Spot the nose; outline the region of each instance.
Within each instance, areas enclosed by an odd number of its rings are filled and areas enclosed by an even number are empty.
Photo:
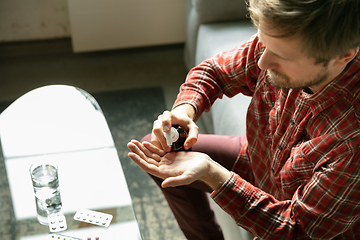
[[[258,65],[260,69],[264,70],[269,69],[273,69],[277,67],[277,65],[276,61],[275,56],[273,56],[271,52],[270,52],[265,48],[264,52],[263,53],[258,62]]]

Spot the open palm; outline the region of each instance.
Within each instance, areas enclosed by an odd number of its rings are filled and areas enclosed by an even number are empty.
[[[140,168],[147,172],[165,180],[162,184],[163,187],[173,187],[183,185],[187,185],[202,178],[208,169],[208,157],[206,154],[195,152],[176,152],[166,153],[148,142],[141,143],[135,140],[133,140],[127,144],[131,152],[128,155],[132,160],[140,166]]]

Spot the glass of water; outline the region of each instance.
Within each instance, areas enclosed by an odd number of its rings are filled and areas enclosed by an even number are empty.
[[[58,173],[58,169],[56,165],[45,163],[34,163],[30,168],[30,173],[32,181],[35,197],[36,202],[37,216],[39,223],[44,225],[48,225],[48,216],[49,214],[57,212],[61,210],[62,203],[61,201],[59,183]]]

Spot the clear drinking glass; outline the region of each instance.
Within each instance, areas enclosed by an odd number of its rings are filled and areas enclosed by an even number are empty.
[[[30,171],[36,203],[37,212],[37,216],[39,223],[44,225],[48,225],[48,214],[50,214],[61,210],[62,203],[61,201],[59,183],[58,173],[58,169],[56,165],[45,163],[35,163],[30,167]]]

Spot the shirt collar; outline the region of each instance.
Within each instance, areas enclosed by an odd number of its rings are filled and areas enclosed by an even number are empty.
[[[301,90],[299,95],[310,107],[314,115],[322,111],[330,106],[334,104],[340,99],[342,98],[351,91],[360,79],[360,57],[358,56],[348,64],[348,65],[340,75],[330,83],[318,92],[314,94],[310,94],[303,90]]]

